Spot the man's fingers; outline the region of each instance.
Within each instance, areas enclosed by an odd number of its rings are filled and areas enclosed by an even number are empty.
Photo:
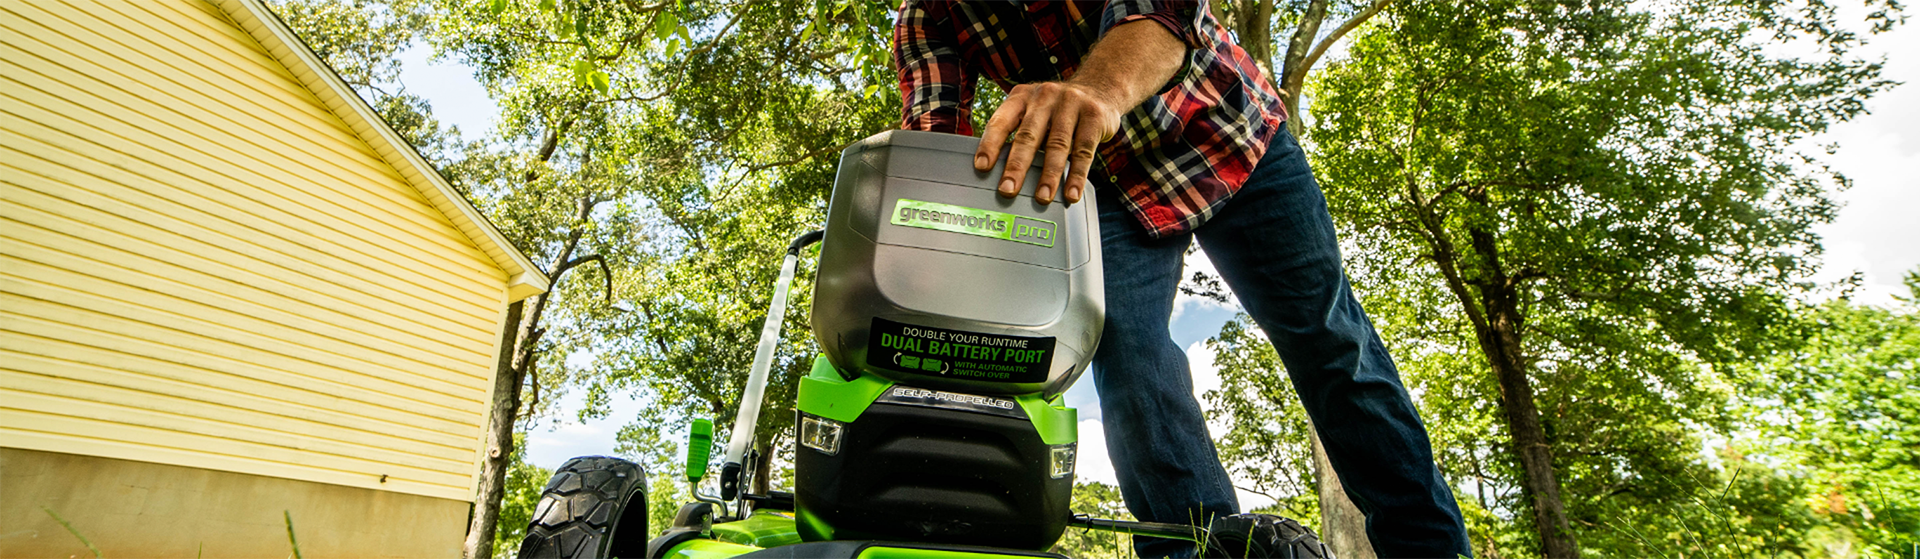
[[[1069,156],[1070,164],[1063,197],[1067,203],[1079,203],[1084,196],[1084,191],[1089,185],[1088,179],[1091,165],[1095,157],[1102,132],[1091,122],[1082,119],[1082,125],[1075,130],[1073,144]]]
[[[1037,194],[1043,192],[1048,196],[1041,203],[1050,203],[1053,193],[1063,191],[1063,187],[1071,188],[1072,183],[1061,183],[1061,176],[1067,172],[1069,155],[1074,139],[1078,115],[1077,110],[1066,110],[1059,113],[1052,118],[1044,149],[1043,169],[1038,182]],[[1062,107],[1070,109],[1074,107]]]
[[[1027,97],[1023,88],[1017,86],[1001,104],[990,118],[984,131],[974,161],[976,171],[985,172],[992,168],[1000,150],[1013,130],[1021,124]]]
[[[1016,196],[1032,161],[1033,156],[1049,126],[1052,100],[1042,96],[1026,108],[1018,128],[1013,134],[1013,138],[1002,177],[998,189],[1003,196]],[[1043,203],[1051,199],[1051,192],[1037,191],[1036,198],[1042,198]]]

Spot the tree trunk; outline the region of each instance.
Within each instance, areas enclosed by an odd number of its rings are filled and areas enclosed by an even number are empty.
[[[1542,541],[1542,555],[1550,559],[1575,558],[1579,555],[1578,546],[1569,528],[1557,478],[1552,466],[1551,452],[1534,398],[1534,394],[1528,373],[1513,354],[1519,345],[1519,336],[1513,332],[1511,314],[1496,312],[1490,314],[1493,332],[1487,338],[1495,339],[1495,347],[1485,348],[1501,390],[1501,408],[1524,473],[1523,486],[1532,503],[1534,523]]]
[[[513,452],[512,432],[521,403],[521,388],[526,379],[539,336],[538,325],[549,294],[541,294],[511,304],[502,336],[501,351],[495,370],[495,385],[486,442],[487,453],[483,461],[476,493],[477,499],[471,518],[468,537],[463,546],[463,558],[468,559],[487,559],[491,557],[501,501],[504,495],[506,471]],[[583,234],[577,222],[549,275],[549,293],[558,289],[566,270],[586,260],[569,260]],[[574,120],[570,117],[562,120],[546,136],[534,159],[543,164],[550,161]],[[582,199],[579,222],[586,222],[596,201]],[[528,184],[539,179],[541,166],[536,165],[528,170],[523,179]],[[523,311],[527,301],[532,301],[532,312]],[[609,275],[607,297],[611,300],[611,280]]]
[[[504,491],[506,464],[512,453],[512,427],[517,421],[521,403],[520,390],[536,363],[538,346],[543,330],[538,326],[552,294],[558,290],[564,277],[571,269],[589,262],[600,264],[606,277],[606,295],[610,304],[612,297],[611,275],[600,254],[572,257],[584,234],[583,229],[597,203],[590,195],[579,201],[580,210],[572,231],[551,268],[549,292],[510,305],[507,323],[512,325],[511,351],[496,364],[495,392],[488,434],[488,456],[483,463],[476,504],[463,552],[464,559],[486,559],[492,556],[492,544]],[[511,384],[511,402],[502,401],[502,384]],[[543,156],[551,156],[551,143],[556,141],[549,137],[549,146],[542,150]],[[523,304],[531,301],[531,311],[522,311]],[[534,395],[537,404],[539,395],[537,385]]]
[[[1311,0],[1291,38],[1283,61],[1281,74],[1274,76],[1289,117],[1285,124],[1296,139],[1304,133],[1304,120],[1299,101],[1304,80],[1315,61],[1307,60],[1326,15],[1327,0]],[[1339,39],[1333,36],[1329,41]]]
[[[1467,230],[1471,245],[1464,253],[1452,240],[1443,215],[1435,211],[1418,180],[1407,179],[1407,199],[1449,291],[1461,305],[1501,390],[1500,404],[1513,446],[1523,470],[1522,489],[1532,505],[1535,527],[1542,540],[1541,553],[1549,559],[1576,559],[1580,551],[1568,524],[1552,462],[1550,448],[1541,421],[1522,348],[1521,328],[1525,320],[1518,303],[1521,281],[1508,274],[1500,256],[1496,231],[1474,226]],[[1472,187],[1462,194],[1469,200],[1484,206],[1488,203],[1485,191]]]
[[[1269,79],[1276,79],[1272,63],[1273,55],[1271,25],[1274,7],[1273,0],[1242,0],[1236,8],[1234,21],[1231,26],[1239,40],[1239,44]]]
[[[1551,452],[1541,419],[1522,350],[1520,330],[1525,318],[1519,313],[1518,288],[1500,260],[1496,235],[1486,229],[1470,229],[1469,234],[1475,253],[1481,261],[1480,304],[1485,313],[1484,324],[1477,326],[1479,340],[1501,390],[1501,406],[1515,450],[1524,471],[1523,488],[1531,499],[1535,527],[1541,538],[1543,556],[1552,559],[1578,558],[1579,549],[1568,524],[1557,478],[1552,466]],[[1485,194],[1469,192],[1469,199],[1478,199]]]
[[[1365,518],[1361,511],[1348,499],[1340,480],[1334,472],[1315,428],[1309,425],[1311,446],[1314,459],[1314,468],[1321,513],[1321,537],[1336,557],[1347,559],[1376,559],[1377,555],[1371,545],[1365,530]]]
[[[463,555],[468,559],[482,559],[491,557],[499,511],[505,488],[505,474],[514,451],[512,433],[520,402],[520,389],[523,379],[513,364],[519,351],[517,345],[525,300],[509,304],[501,337],[485,444],[486,453],[482,462],[477,491],[478,499],[471,520],[469,534],[463,546]]]
[[[759,451],[755,453],[754,476],[749,487],[751,493],[761,495],[770,494],[771,489],[772,445],[768,444],[760,447]]]

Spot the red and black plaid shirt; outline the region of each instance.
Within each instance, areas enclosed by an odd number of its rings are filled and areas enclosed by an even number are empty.
[[[1244,183],[1286,117],[1280,98],[1251,58],[1222,30],[1201,1],[1091,0],[1024,2],[972,2],[905,0],[896,23],[894,49],[904,106],[902,128],[972,135],[971,110],[977,78],[984,76],[1008,90],[1016,84],[1061,80],[1070,76],[1106,29],[1143,19],[1159,22],[1188,46],[1185,64],[1161,92],[1123,116],[1119,133],[1101,146],[1092,171],[1125,191],[1121,198],[1154,238],[1191,231],[1216,213]]]

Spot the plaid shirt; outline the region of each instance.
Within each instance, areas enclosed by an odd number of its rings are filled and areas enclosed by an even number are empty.
[[[1192,231],[1221,209],[1246,180],[1287,116],[1278,95],[1252,60],[1222,29],[1200,0],[1079,0],[1044,2],[971,2],[905,0],[895,26],[894,52],[903,100],[903,128],[972,135],[971,111],[977,79],[983,75],[1009,91],[1015,84],[1062,80],[1070,76],[1106,29],[1143,19],[1160,23],[1188,46],[1184,66],[1158,94],[1122,116],[1119,134],[1101,145],[1091,174],[1118,186],[1130,211],[1155,238]]]

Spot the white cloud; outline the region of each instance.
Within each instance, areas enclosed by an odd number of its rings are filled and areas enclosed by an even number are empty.
[[[1106,443],[1103,423],[1098,419],[1081,419],[1079,423],[1079,444],[1076,474],[1079,481],[1095,481],[1117,485],[1117,478]],[[1194,397],[1200,401],[1205,391],[1217,388],[1221,385],[1217,367],[1213,361],[1211,351],[1206,348],[1203,342],[1195,342],[1186,349],[1190,367],[1193,371]],[[1242,510],[1250,510],[1272,504],[1272,500],[1263,496],[1236,489],[1237,496]],[[1225,433],[1225,428],[1217,425],[1209,425],[1210,434],[1217,438]],[[1235,479],[1235,486],[1247,486],[1244,480]]]
[[[1206,406],[1205,393],[1220,388],[1222,384],[1217,366],[1214,361],[1214,352],[1202,341],[1195,341],[1185,349],[1191,371],[1193,395],[1196,400],[1201,403],[1203,410]],[[1209,433],[1216,439],[1226,434],[1229,430],[1226,425],[1210,422],[1208,426]]]
[[[1076,479],[1081,482],[1100,482],[1112,485],[1118,482],[1105,440],[1103,423],[1096,419],[1084,419],[1079,422],[1079,440],[1077,452]]]
[[[1893,296],[1907,293],[1901,282],[1902,275],[1920,266],[1920,220],[1915,220],[1915,211],[1920,208],[1920,176],[1913,171],[1920,168],[1920,133],[1879,129],[1880,123],[1863,121],[1840,127],[1827,137],[1841,145],[1841,151],[1827,158],[1836,169],[1852,178],[1855,186],[1834,196],[1843,206],[1835,222],[1818,228],[1827,250],[1818,280],[1831,281],[1843,278],[1857,271],[1863,274],[1865,283],[1856,300],[1867,303],[1890,304]],[[1920,95],[1907,95],[1911,103],[1920,103]],[[1910,126],[1920,127],[1920,118],[1911,118]],[[1911,79],[1920,80],[1919,68]]]
[[[1866,283],[1855,299],[1863,303],[1890,304],[1894,295],[1907,293],[1900,280],[1903,274],[1920,266],[1920,219],[1914,219],[1920,205],[1920,137],[1920,84],[1920,25],[1909,23],[1890,33],[1869,38],[1870,44],[1858,54],[1871,58],[1885,56],[1884,78],[1905,83],[1883,92],[1868,102],[1869,114],[1834,127],[1813,141],[1838,144],[1837,153],[1821,158],[1854,181],[1853,188],[1833,195],[1843,206],[1834,222],[1819,228],[1827,253],[1819,280],[1839,280],[1858,270],[1864,273]],[[1851,16],[1860,8],[1849,6]]]
[[[583,422],[575,420],[564,420],[557,423],[545,422],[537,424],[526,436],[527,461],[531,464],[550,469],[556,468],[570,458],[591,455],[612,455],[617,442],[616,436],[622,426],[637,416],[643,403],[629,397],[614,397],[609,403],[610,411],[605,418]],[[565,396],[561,406],[563,417],[574,417],[575,412],[586,405],[578,394],[571,393]],[[677,436],[684,438],[686,434],[683,429]]]
[[[1206,298],[1177,292],[1170,321],[1177,324],[1188,312],[1210,309],[1224,309],[1237,308],[1237,305],[1228,305]],[[1203,250],[1196,250],[1185,256],[1182,274],[1182,282],[1193,275],[1196,270],[1218,278],[1218,271]]]

